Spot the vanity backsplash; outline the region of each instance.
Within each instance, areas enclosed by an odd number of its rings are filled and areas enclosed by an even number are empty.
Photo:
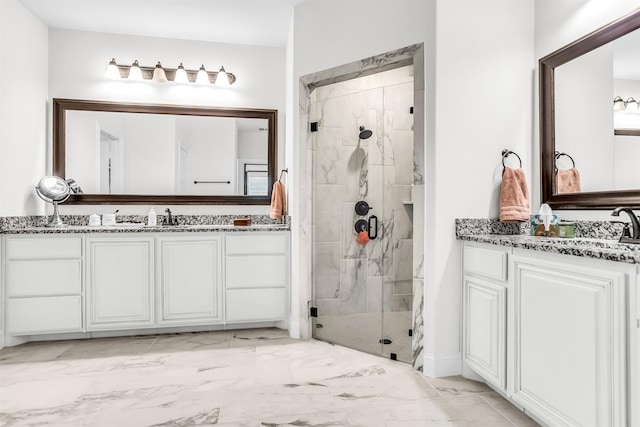
[[[458,218],[455,223],[455,231],[457,237],[468,235],[484,235],[488,234],[501,235],[531,235],[530,222],[516,223],[502,223],[498,219],[482,218]],[[622,224],[608,221],[578,220],[570,221],[575,224],[575,237],[582,238],[589,238],[609,240],[615,240],[619,239],[622,233]]]
[[[239,217],[250,218],[252,224],[280,224],[283,222],[273,220],[267,215],[172,215],[180,225],[233,225],[235,219]],[[43,227],[46,225],[50,218],[49,216],[11,216],[7,217],[0,217],[0,232],[24,228]],[[89,222],[89,215],[61,215],[62,222],[71,226],[88,226]],[[147,223],[148,215],[121,215],[117,214],[115,220],[119,223]],[[167,216],[162,214],[157,214],[157,224],[160,225],[166,221]],[[291,217],[286,217],[285,220],[288,224]]]

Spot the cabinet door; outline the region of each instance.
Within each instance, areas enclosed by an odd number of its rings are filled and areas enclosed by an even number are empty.
[[[88,330],[122,329],[153,326],[153,310],[152,306],[153,290],[153,275],[152,271],[153,239],[138,237],[120,237],[116,238],[96,238],[87,240],[89,256],[87,271]]]
[[[221,323],[221,247],[222,241],[221,237],[214,236],[202,239],[191,237],[187,239],[168,237],[159,239],[161,292],[161,323],[170,324],[200,324]]]
[[[624,302],[626,274],[569,264],[560,264],[529,258],[515,258],[514,314],[515,318],[514,343],[515,371],[513,399],[542,420],[551,425],[615,426],[626,425],[625,312]]]
[[[503,390],[506,390],[506,287],[501,285],[467,275],[464,280],[463,297],[463,306],[464,338],[463,349],[465,362],[478,374],[482,376],[486,381]]]

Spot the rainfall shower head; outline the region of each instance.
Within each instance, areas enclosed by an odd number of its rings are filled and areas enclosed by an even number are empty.
[[[372,136],[372,131],[370,130],[366,130],[364,126],[360,126],[359,128],[360,132],[359,135],[359,139],[364,140],[362,139],[367,139]]]

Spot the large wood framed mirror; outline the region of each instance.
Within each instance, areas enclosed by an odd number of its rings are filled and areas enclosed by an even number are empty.
[[[53,175],[74,180],[82,188],[83,194],[73,194],[66,204],[220,204],[257,205],[270,204],[271,189],[277,175],[277,110],[124,103],[54,98],[53,103]]]
[[[540,150],[542,189],[542,203],[547,203],[554,209],[608,209],[624,205],[640,209],[640,112],[613,111],[615,97],[640,99],[640,8],[541,59],[539,63],[540,93]],[[569,182],[572,176],[580,183],[579,187]]]

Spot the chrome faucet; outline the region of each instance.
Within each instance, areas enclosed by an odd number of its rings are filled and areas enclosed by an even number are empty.
[[[171,215],[173,214],[172,213],[170,209],[166,207],[165,212],[167,215],[167,219],[165,223],[165,225],[177,225],[177,219]]]
[[[630,218],[632,230],[631,236],[627,236],[624,232],[619,241],[622,243],[636,243],[640,244],[640,221],[631,208],[627,207],[618,207],[612,211],[611,216],[619,216],[620,212],[626,212]]]

